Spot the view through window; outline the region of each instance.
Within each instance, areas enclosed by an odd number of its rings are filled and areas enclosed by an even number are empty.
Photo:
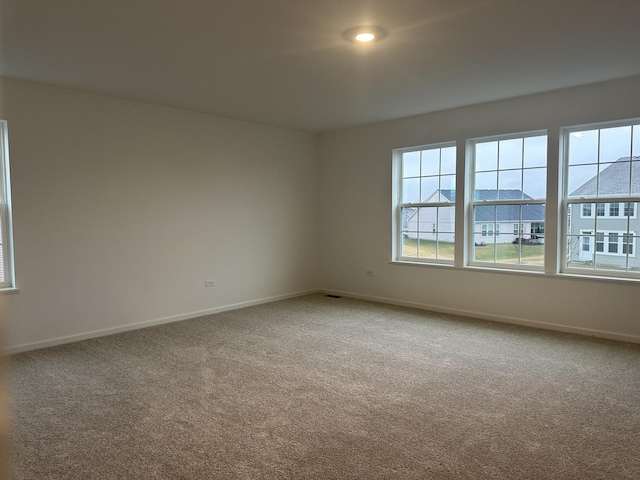
[[[456,165],[457,159],[455,142],[399,149],[395,150],[396,205],[395,246],[394,260],[471,266],[590,275],[601,277],[640,279],[640,258],[637,241],[640,230],[640,120],[623,121],[562,128],[554,137],[561,147],[552,162],[557,163],[558,177],[550,178],[548,164],[548,137],[546,131],[511,134],[467,140],[463,166],[468,178],[463,192],[456,192]],[[547,199],[547,186],[556,183],[559,196]],[[558,220],[547,226],[548,207]],[[548,235],[552,235],[554,250],[546,251]],[[455,258],[459,252],[464,258]]]
[[[620,273],[636,275],[640,272],[640,257],[636,257],[636,247],[637,233],[640,229],[640,220],[637,214],[637,204],[640,199],[640,124],[600,125],[579,129],[568,129],[564,132],[566,177],[564,204],[566,235],[564,266],[565,271],[582,271],[586,273],[613,274]]]
[[[400,160],[401,196],[400,209],[401,257],[418,260],[423,259],[451,263],[454,258],[455,226],[456,147],[450,143],[402,151]]]

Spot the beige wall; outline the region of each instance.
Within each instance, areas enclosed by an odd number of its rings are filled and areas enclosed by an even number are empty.
[[[141,322],[180,318],[195,313],[316,288],[316,135],[12,80],[2,80],[3,105],[0,117],[8,121],[13,198],[16,273],[20,293],[6,295],[8,344],[14,350],[73,338],[101,330],[109,332]],[[204,289],[204,279],[215,279],[216,287]]]
[[[549,169],[558,169],[558,131],[560,126],[638,117],[640,113],[640,77],[634,78],[446,111],[329,133],[320,136],[319,286],[327,290],[448,311],[533,325],[550,324],[560,328],[640,341],[640,283],[605,282],[526,274],[497,273],[460,267],[452,268],[396,265],[389,263],[392,257],[392,168],[391,151],[395,148],[457,140],[460,155],[464,156],[464,143],[466,138],[548,129],[550,150]],[[557,221],[556,217],[547,215],[546,248],[555,251],[556,243],[549,227]],[[557,196],[558,187],[549,184],[549,196]],[[365,271],[373,271],[374,276],[366,276]]]
[[[194,315],[317,289],[534,325],[550,324],[560,328],[640,341],[640,285],[476,270],[391,265],[391,152],[393,148],[496,134],[548,128],[551,148],[557,147],[559,126],[640,116],[640,77],[618,81],[419,116],[320,135],[309,134],[8,79],[2,80],[1,118],[8,119],[12,173],[18,293],[4,296],[8,321],[6,332],[11,352]],[[204,279],[215,279],[215,288],[204,288]],[[556,248],[552,239],[546,239],[547,248]]]

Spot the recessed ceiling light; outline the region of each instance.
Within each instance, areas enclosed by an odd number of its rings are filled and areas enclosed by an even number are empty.
[[[380,40],[386,36],[387,32],[384,28],[375,26],[358,26],[350,28],[344,32],[343,36],[346,40],[359,43],[369,43]]]
[[[368,32],[362,32],[364,33],[360,33],[355,36],[355,40],[361,42],[368,42],[373,40],[377,37],[372,33]]]

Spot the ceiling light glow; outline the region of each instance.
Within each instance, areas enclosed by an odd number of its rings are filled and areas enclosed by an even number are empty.
[[[347,29],[342,36],[348,41],[360,43],[369,43],[380,40],[386,36],[387,32],[384,28],[375,26],[358,26]]]
[[[375,39],[375,35],[373,33],[367,32],[362,32],[364,33],[360,33],[355,36],[355,40],[361,42],[367,42],[371,41]]]

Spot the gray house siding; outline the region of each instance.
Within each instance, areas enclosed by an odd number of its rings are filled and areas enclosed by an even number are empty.
[[[475,244],[512,243],[520,237],[527,241],[538,243],[544,243],[544,205],[522,205],[522,214],[519,205],[500,205],[495,211],[493,206],[477,206],[473,228],[473,235]],[[403,222],[404,236],[408,238],[417,238],[425,240],[438,240],[442,242],[454,242],[455,216],[453,208],[440,207],[436,217],[436,207],[421,207],[409,212]],[[531,198],[519,190],[476,190],[475,195],[477,199],[509,198],[514,199]],[[434,192],[424,203],[449,202],[453,207],[455,200],[455,190],[442,190]]]
[[[624,216],[625,203],[588,204],[593,215],[585,217],[582,204],[569,205],[570,211],[569,229],[570,235],[568,239],[567,254],[570,262],[587,263],[595,262],[605,268],[609,266],[623,268],[627,267],[627,260],[630,268],[640,268],[640,256],[637,251],[637,235],[640,231],[640,221],[638,217],[637,204],[632,203],[631,211],[634,215]],[[609,216],[613,204],[613,211],[617,211],[621,214],[616,217]],[[604,210],[605,215],[597,216],[597,205],[601,205],[600,214]]]
[[[640,221],[637,203],[615,202],[606,202],[606,196],[637,195],[640,191],[640,157],[623,157],[603,169],[599,175],[590,179],[568,195],[573,199],[587,199],[598,194],[603,201],[596,203],[577,203],[568,205],[568,231],[567,258],[570,263],[596,263],[599,268],[627,268],[640,269],[640,255],[637,251],[637,236],[640,232]]]

